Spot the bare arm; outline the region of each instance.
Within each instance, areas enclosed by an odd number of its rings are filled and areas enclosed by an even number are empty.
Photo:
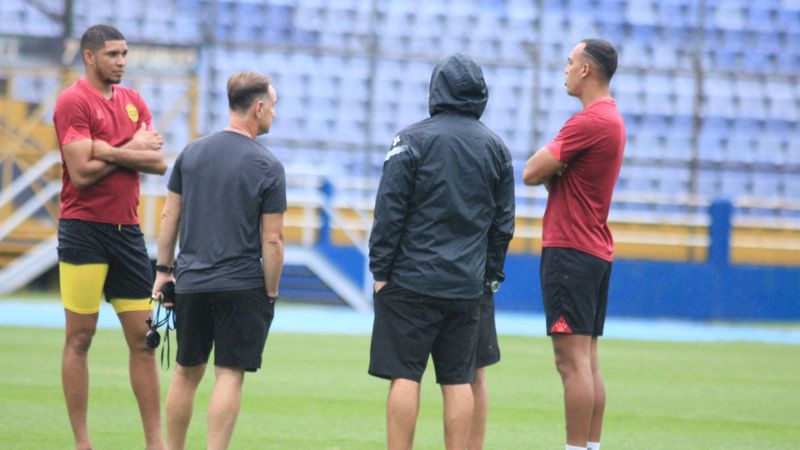
[[[276,213],[272,214],[263,214],[261,219],[262,237],[262,248],[263,268],[266,286],[267,295],[271,297],[277,297],[284,256],[283,213]]]
[[[92,152],[95,159],[108,163],[124,167],[146,173],[161,174],[163,175],[166,171],[167,167],[165,156],[161,150],[135,150],[124,148],[114,148],[104,141],[96,140],[92,142]]]
[[[167,168],[166,160],[162,151],[163,139],[157,132],[147,130],[144,123],[141,127],[127,143],[118,148],[113,147],[104,141],[96,140],[92,141],[92,154],[95,159],[147,173],[164,174]]]
[[[157,265],[162,265],[170,267],[174,266],[174,255],[178,234],[178,230],[181,213],[181,195],[170,191],[168,191],[164,207],[161,216],[161,222],[158,240],[158,251],[156,261]],[[152,294],[156,297],[160,296],[162,287],[165,283],[175,280],[174,274],[157,272]]]
[[[77,189],[82,190],[87,188],[101,179],[113,172],[117,167],[116,165],[92,158],[92,141],[89,139],[84,139],[67,144],[62,146],[62,151],[69,176],[73,184]]]
[[[523,173],[523,180],[526,185],[539,185],[544,184],[548,188],[549,182],[553,175],[560,175],[566,165],[559,161],[546,147],[542,147],[527,161]]]

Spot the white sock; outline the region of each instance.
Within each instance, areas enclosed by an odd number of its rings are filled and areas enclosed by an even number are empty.
[[[588,442],[587,445],[587,450],[600,450],[600,442]]]
[[[585,447],[580,447],[576,446],[566,445],[566,450],[587,450],[587,448]]]

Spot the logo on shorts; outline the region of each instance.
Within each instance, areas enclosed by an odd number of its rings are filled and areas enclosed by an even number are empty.
[[[125,106],[125,108],[127,112],[128,116],[132,122],[136,123],[139,119],[139,114],[137,108],[133,105],[129,103]]]
[[[550,329],[550,333],[571,334],[573,333],[571,329],[562,314]]]

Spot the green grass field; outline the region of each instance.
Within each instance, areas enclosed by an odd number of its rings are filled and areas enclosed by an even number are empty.
[[[609,399],[603,449],[800,449],[800,346],[735,343],[722,344],[666,343],[608,340],[600,342]],[[388,382],[367,376],[368,336],[277,334],[270,336],[262,370],[246,377],[243,405],[231,448],[241,449],[384,449],[384,408]],[[0,388],[0,449],[66,449],[72,444],[60,383],[60,360],[63,330],[0,327],[0,340],[3,344]],[[562,449],[564,444],[560,381],[553,367],[549,340],[542,338],[501,336],[502,362],[488,370],[492,399],[486,449]],[[127,377],[127,355],[120,330],[99,330],[90,356],[90,431],[96,449],[135,449],[144,447],[138,415]],[[441,396],[431,373],[426,377],[416,439],[417,449],[442,449]],[[198,393],[195,414],[188,441],[189,449],[205,448],[205,409],[214,375],[210,370]],[[165,394],[172,371],[161,371],[161,384]]]

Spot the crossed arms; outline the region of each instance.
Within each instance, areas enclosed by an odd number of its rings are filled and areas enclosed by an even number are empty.
[[[523,173],[523,182],[527,185],[539,185],[544,184],[549,190],[549,182],[554,175],[560,175],[567,166],[557,159],[546,147],[542,147],[527,161]]]
[[[84,139],[64,145],[62,149],[67,170],[74,186],[78,189],[86,189],[118,168],[122,167],[146,173],[165,174],[167,165],[162,149],[163,139],[159,133],[147,130],[143,125],[130,140],[121,147],[116,148],[101,140]]]

